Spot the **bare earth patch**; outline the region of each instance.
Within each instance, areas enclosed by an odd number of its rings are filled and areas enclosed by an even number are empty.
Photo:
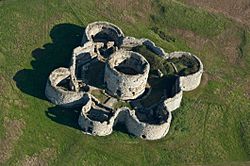
[[[0,164],[4,163],[6,161],[11,157],[13,149],[15,145],[15,144],[19,138],[22,134],[22,131],[25,126],[25,124],[23,120],[11,120],[7,118],[4,118],[4,127],[6,131],[6,133],[5,137],[1,140],[0,141]]]
[[[220,47],[221,53],[226,57],[227,61],[231,64],[235,64],[239,62],[239,57],[240,59],[239,52],[239,48],[238,48],[241,42],[241,40],[238,34],[237,35],[237,30],[233,29],[228,29],[217,37],[216,37],[215,41],[216,45],[219,45]]]
[[[3,76],[0,76],[0,83],[1,81],[0,86],[0,94],[4,94],[5,90],[5,87],[6,83],[5,85],[6,81]]]
[[[228,17],[242,24],[244,24],[248,26],[250,26],[250,1],[248,0],[208,0],[181,0],[183,1],[187,4],[197,6],[203,8],[208,11],[211,12],[215,13],[219,13],[223,14]]]
[[[184,39],[188,47],[193,48],[198,51],[202,51],[204,48],[208,43],[212,43],[220,46],[219,49],[220,52],[230,64],[237,64],[239,65],[241,63],[239,53],[239,46],[241,42],[241,37],[237,34],[238,30],[233,28],[232,28],[230,29],[229,29],[217,36],[212,39],[207,39],[209,38],[202,37],[193,32],[189,30],[177,29],[173,29],[172,32],[182,39]]]
[[[189,30],[178,29],[174,29],[171,31],[177,35],[185,40],[187,45],[190,47],[195,49],[199,51],[203,49],[205,45],[209,40],[200,36]]]
[[[202,77],[200,85],[201,87],[205,87],[207,84],[209,80],[209,76],[207,72],[204,72]]]
[[[104,1],[100,0],[96,0],[96,5],[102,15],[109,17],[114,17],[117,19],[127,22],[131,23],[135,23],[136,22],[135,17],[136,17],[142,20],[148,20],[150,14],[152,10],[152,4],[150,0],[136,0],[138,1],[132,0],[110,0]]]
[[[249,87],[250,83],[250,79],[246,81],[244,88],[245,92],[244,90],[244,95],[246,98],[250,100],[250,85]]]
[[[49,160],[55,157],[56,153],[55,149],[47,148],[43,150],[38,153],[33,154],[35,155],[30,156],[26,156],[22,161],[18,163],[18,165],[27,166],[47,166],[48,164],[48,160]]]

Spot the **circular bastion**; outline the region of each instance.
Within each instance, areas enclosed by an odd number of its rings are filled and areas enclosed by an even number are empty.
[[[185,91],[191,91],[195,89],[199,86],[203,72],[203,65],[200,59],[196,56],[188,52],[187,52],[177,51],[179,52],[174,52],[170,53],[168,59],[176,58],[180,58],[184,56],[193,57],[197,62],[199,66],[197,71],[188,75],[184,76],[180,76],[180,85],[182,90]]]
[[[163,138],[168,132],[171,124],[172,116],[172,112],[180,107],[183,95],[183,91],[189,91],[193,90],[199,86],[203,72],[203,65],[198,57],[188,52],[178,52],[166,53],[162,48],[157,46],[153,41],[144,38],[138,39],[131,37],[125,37],[121,29],[114,24],[102,21],[89,23],[86,28],[82,41],[82,45],[73,50],[72,60],[69,68],[61,67],[55,70],[50,74],[46,84],[45,93],[46,97],[54,104],[65,107],[73,107],[82,108],[78,119],[78,123],[84,134],[100,136],[110,135],[116,126],[123,125],[129,133],[145,140],[155,140]],[[134,49],[132,48],[143,45],[157,56],[169,62],[172,66],[175,74],[165,75],[159,70],[158,74],[149,73],[150,69],[150,63],[139,52],[129,51]]]
[[[150,66],[146,59],[141,55],[138,53],[130,51],[121,50],[116,52],[111,55],[106,64],[105,69],[104,82],[106,86],[107,91],[110,95],[115,96],[122,100],[135,99],[142,94],[145,90],[145,89],[150,68]]]
[[[122,43],[123,37],[124,39],[124,34],[120,28],[115,25],[114,24],[102,21],[97,21],[99,22],[95,22],[88,24],[88,25],[85,30],[86,37],[88,41],[95,42],[103,42],[103,40],[105,40],[104,43],[105,42],[107,38],[110,41],[114,41],[114,42],[116,46],[120,46]]]
[[[171,112],[169,112],[165,115],[165,119],[163,123],[155,123],[153,124],[141,121],[136,114],[135,111],[124,107],[119,109],[114,112],[108,112],[108,110],[97,106],[95,102],[93,101],[91,96],[89,94],[87,102],[83,106],[78,121],[79,125],[85,134],[92,135],[102,136],[106,136],[112,133],[114,127],[117,123],[121,123],[125,125],[129,133],[146,140],[155,140],[163,138],[167,134],[169,130],[172,118]]]
[[[72,91],[70,85],[71,87],[70,81],[69,83],[70,77],[70,70],[67,68],[60,67],[60,68],[54,70],[50,75],[47,81],[45,90],[45,94],[48,99],[53,103],[60,106],[69,107],[78,106],[82,104],[86,100],[86,96],[87,94],[81,91],[80,92]]]

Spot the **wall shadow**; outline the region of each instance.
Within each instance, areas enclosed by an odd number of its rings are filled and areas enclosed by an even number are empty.
[[[84,32],[84,28],[77,25],[71,24],[59,24],[54,26],[50,32],[50,36],[52,40],[52,43],[47,43],[41,48],[37,48],[32,51],[32,57],[35,59],[31,61],[32,69],[24,69],[17,72],[13,78],[16,83],[17,87],[23,92],[32,96],[36,97],[40,99],[46,100],[44,92],[47,79],[50,73],[55,69],[59,67],[69,67],[70,60],[72,56],[72,52],[74,48],[80,45]]]
[[[45,88],[48,77],[51,72],[55,69],[59,67],[68,67],[72,56],[72,52],[74,48],[81,45],[81,43],[85,28],[81,27],[77,25],[67,23],[63,23],[54,26],[51,30],[49,35],[50,35],[52,42],[45,44],[40,48],[34,49],[31,54],[34,59],[31,61],[32,69],[23,69],[17,72],[13,78],[16,83],[16,85],[22,92],[32,96],[43,100],[47,100],[45,96]],[[58,123],[69,126],[75,128],[79,129],[77,122],[79,112],[77,111],[66,109],[56,106],[55,107],[49,108],[45,113],[50,119]]]
[[[78,120],[81,108],[76,109],[68,108],[63,108],[59,106],[55,106],[50,108],[45,112],[46,116],[52,120],[53,121],[60,124],[74,128],[80,130],[80,126],[78,124]]]

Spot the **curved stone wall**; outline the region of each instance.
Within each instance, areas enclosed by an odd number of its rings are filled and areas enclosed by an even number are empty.
[[[113,54],[109,58],[105,68],[105,72],[104,81],[106,84],[108,92],[109,93],[114,96],[116,96],[123,100],[134,99],[141,95],[145,90],[146,85],[150,66],[146,59],[138,53],[137,53],[130,51],[118,51]],[[117,68],[118,67],[122,67],[126,69],[127,70],[134,70],[135,72],[136,73],[131,73],[122,71]]]
[[[160,47],[156,46],[156,44],[152,41],[148,39],[143,39],[143,43],[142,41],[143,45],[144,45],[149,49],[155,53],[156,54],[163,57],[163,58],[167,58],[168,56],[167,52],[166,54],[165,51]]]
[[[162,104],[163,108],[161,109],[165,109],[169,111],[170,112],[174,111],[175,110],[180,107],[182,99],[183,93],[183,92],[181,88],[180,81],[180,77],[178,76],[173,86],[172,91],[172,96],[170,97],[165,98],[165,99]]]
[[[96,120],[91,120],[93,119],[89,118],[87,114],[92,110],[94,106],[94,102],[90,99],[92,98],[88,96],[88,102],[82,107],[82,111],[81,112],[78,121],[78,123],[84,132],[84,133],[92,135],[103,136],[105,136],[111,134],[113,130],[112,127],[113,129],[114,118],[111,117],[108,121],[101,122]]]
[[[185,76],[180,76],[180,84],[183,91],[191,91],[195,89],[199,86],[203,72],[203,65],[200,59],[196,56],[188,52],[184,52],[178,51],[180,52],[173,52],[169,54],[169,58],[179,58],[185,55],[191,56],[195,58],[199,64],[199,70],[195,73]]]
[[[48,99],[53,103],[57,105],[65,106],[66,107],[70,107],[80,105],[86,101],[86,94],[83,92],[77,92],[68,90],[64,90],[66,89],[59,86],[58,85],[59,83],[65,79],[70,76],[70,72],[68,68],[62,68],[62,67],[53,71],[48,78],[45,90],[45,94]]]
[[[124,38],[122,42],[121,48],[130,48],[130,49],[134,47],[142,45],[144,40],[140,39],[137,39],[133,37],[128,36]]]
[[[88,25],[85,30],[85,32],[87,39],[88,40],[93,42],[93,37],[97,34],[101,32],[105,32],[107,34],[115,41],[117,46],[120,46],[124,37],[124,35],[121,29],[115,25],[111,23],[100,21],[99,22],[95,22],[88,24]]]
[[[84,133],[92,135],[103,136],[111,134],[114,126],[118,123],[123,123],[126,127],[128,132],[145,140],[154,140],[162,138],[168,133],[172,118],[171,112],[180,107],[183,93],[183,91],[190,91],[198,87],[200,83],[203,70],[203,65],[199,58],[192,54],[187,52],[175,52],[168,54],[160,47],[156,46],[154,42],[148,39],[137,39],[133,37],[125,37],[121,29],[115,25],[107,22],[93,22],[86,27],[82,41],[82,45],[74,49],[69,69],[61,67],[53,71],[48,78],[45,90],[46,97],[54,104],[66,107],[82,106],[82,110],[79,117],[78,122]],[[146,108],[139,102],[150,94],[150,91],[141,97],[145,90],[149,73],[150,66],[146,59],[138,53],[130,51],[125,51],[140,45],[144,45],[153,52],[164,59],[179,58],[185,54],[196,59],[199,64],[199,70],[192,74],[185,76],[175,76],[173,81],[170,76],[170,84],[168,81],[160,100]],[[116,110],[99,102],[96,98],[89,93],[85,92],[87,86],[89,89],[88,80],[81,76],[86,66],[91,65],[95,60],[106,64],[104,74],[100,78],[106,85],[106,89],[109,94],[123,100],[135,99],[138,104],[135,106],[136,110],[130,110],[129,108],[123,107]],[[172,63],[176,70],[176,66]]]
[[[87,115],[89,111],[93,108],[93,103],[90,97],[88,101],[82,108],[82,111],[79,117],[78,122],[84,133],[91,135],[104,136],[111,134],[113,130],[113,126],[115,126],[118,121],[121,123],[125,124],[126,128],[127,128],[128,132],[143,139],[148,140],[156,140],[164,137],[168,132],[170,127],[172,116],[170,112],[169,113],[167,119],[164,123],[160,124],[150,124],[142,122],[138,119],[136,115],[134,110],[130,110],[127,108],[122,108],[117,110],[109,120],[102,122],[90,119]]]
[[[156,140],[162,138],[168,133],[170,126],[172,118],[172,116],[170,112],[169,112],[168,116],[167,121],[161,124],[151,124],[139,121],[139,120],[136,115],[134,110],[130,110],[128,111],[129,113],[126,121],[126,125],[128,132],[143,139],[150,140]]]

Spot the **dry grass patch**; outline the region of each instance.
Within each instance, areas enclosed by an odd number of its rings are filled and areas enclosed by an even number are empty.
[[[227,30],[215,38],[215,41],[216,45],[220,46],[221,53],[225,56],[227,61],[231,64],[236,64],[238,63],[240,59],[239,50],[239,46],[241,42],[241,38],[240,37],[237,33],[237,30],[234,28]]]
[[[112,17],[114,17],[118,19],[118,20],[125,21],[129,23],[135,23],[136,21],[136,19],[145,20],[149,20],[151,11],[152,13],[152,2],[149,0],[136,0],[138,1],[132,0],[110,0],[104,1],[100,0],[96,0],[96,5],[101,14],[109,18]]]
[[[22,134],[22,130],[23,130],[25,126],[25,122],[22,120],[11,120],[7,118],[4,118],[4,125],[3,123],[6,132],[5,137],[1,140],[0,141],[0,164],[2,164],[10,158],[14,149],[15,144],[18,140]]]
[[[49,164],[48,165],[48,160],[50,160],[55,157],[56,153],[55,149],[47,148],[43,150],[38,153],[33,154],[35,155],[30,156],[26,156],[23,160],[18,163],[18,165],[27,166],[48,166]]]
[[[180,0],[183,1],[187,4],[196,6],[201,7],[210,12],[215,13],[221,13],[234,20],[245,25],[250,26],[250,1],[246,0],[236,0],[238,1],[232,0],[211,0],[207,1],[201,0]]]
[[[202,37],[193,32],[193,31],[181,29],[174,29],[171,31],[179,37],[183,38],[186,42],[187,46],[195,49],[199,51],[203,50],[203,49],[205,45],[209,40],[209,39]]]

